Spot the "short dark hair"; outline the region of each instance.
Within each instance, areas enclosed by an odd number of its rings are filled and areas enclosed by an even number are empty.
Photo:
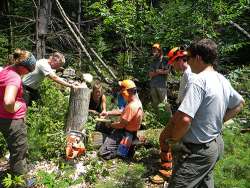
[[[216,65],[217,63],[217,58],[218,54],[217,47],[216,43],[213,40],[209,39],[200,39],[202,40],[192,42],[188,49],[189,53],[190,53],[191,57],[193,57],[197,55],[201,56],[204,63],[209,64]]]

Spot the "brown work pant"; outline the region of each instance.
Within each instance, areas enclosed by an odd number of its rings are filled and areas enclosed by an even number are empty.
[[[24,119],[1,119],[0,117],[0,131],[3,135],[7,143],[10,154],[10,164],[11,172],[15,175],[21,175],[26,173],[27,171],[26,156],[28,147],[27,146],[27,128],[24,122]]]

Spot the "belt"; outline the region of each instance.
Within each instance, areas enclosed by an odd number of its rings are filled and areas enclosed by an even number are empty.
[[[199,143],[201,144],[193,143],[183,143],[188,149],[195,148],[206,148],[210,146],[208,145],[216,140],[216,138],[206,143]]]

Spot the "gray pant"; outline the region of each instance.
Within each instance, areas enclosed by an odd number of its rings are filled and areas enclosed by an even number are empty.
[[[151,87],[150,93],[151,93],[153,107],[156,111],[157,113],[158,109],[158,105],[161,103],[164,103],[165,105],[166,111],[171,113],[171,108],[169,102],[168,104],[167,95],[167,88],[163,88]]]
[[[173,174],[171,178],[169,183],[168,188],[214,188],[213,170],[217,161],[221,158],[224,148],[224,144],[221,134],[216,139],[209,143],[203,144],[185,144],[188,150],[182,150],[180,154],[176,160],[176,164],[174,164]]]
[[[27,171],[26,157],[27,151],[27,128],[25,124],[23,119],[0,119],[0,131],[3,135],[7,143],[9,151],[10,151],[10,165],[11,171],[14,175],[18,175],[25,174]]]
[[[112,159],[116,157],[117,157],[117,150],[121,140],[122,140],[123,136],[125,136],[125,131],[123,130],[114,130],[111,134],[107,136],[103,144],[99,150],[99,156],[100,156],[105,159]]]

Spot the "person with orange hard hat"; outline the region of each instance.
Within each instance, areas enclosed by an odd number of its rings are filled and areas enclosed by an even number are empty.
[[[180,47],[176,47],[171,49],[168,53],[168,64],[172,66],[175,71],[179,71],[183,72],[182,78],[181,78],[179,90],[178,94],[177,103],[180,104],[183,99],[185,95],[186,89],[188,82],[191,78],[192,74],[190,66],[187,63],[187,55],[188,55],[187,51],[186,51]],[[165,180],[169,179],[171,177],[172,173],[173,161],[172,150],[171,145],[169,145],[168,150],[164,150],[161,146],[161,151],[160,155],[161,161],[161,169],[159,170],[160,174],[160,175],[153,176],[152,181],[156,183],[158,182],[161,183]]]
[[[190,67],[187,62],[187,58],[188,52],[183,49],[181,48],[183,47],[176,47],[172,49],[171,49],[168,54],[168,60],[169,58],[168,64],[172,66],[174,70],[179,72],[183,72],[183,74],[181,78],[180,83],[178,95],[177,102],[179,104],[181,103],[185,95],[186,90],[188,83],[191,78],[193,74]]]
[[[154,58],[154,62],[150,65],[150,69],[149,74],[151,91],[152,103],[155,110],[158,111],[158,106],[160,103],[164,103],[167,112],[171,113],[171,109],[169,104],[167,100],[167,88],[166,79],[170,71],[170,66],[164,61],[162,48],[161,47],[159,43],[155,43],[152,47],[152,53]]]
[[[138,99],[137,91],[135,83],[131,80],[122,80],[124,81],[119,81],[119,86],[120,84],[121,91],[120,91],[122,95],[127,102],[127,104],[121,114],[120,117],[119,121],[118,121],[111,123],[110,127],[115,129],[114,130],[111,134],[107,136],[103,144],[99,150],[99,156],[100,156],[105,159],[110,159],[114,158],[119,155],[119,153],[118,148],[122,140],[126,141],[127,144],[131,145],[131,142],[127,143],[128,139],[132,141],[136,136],[141,124],[143,115],[143,110],[141,102],[139,98]]]

